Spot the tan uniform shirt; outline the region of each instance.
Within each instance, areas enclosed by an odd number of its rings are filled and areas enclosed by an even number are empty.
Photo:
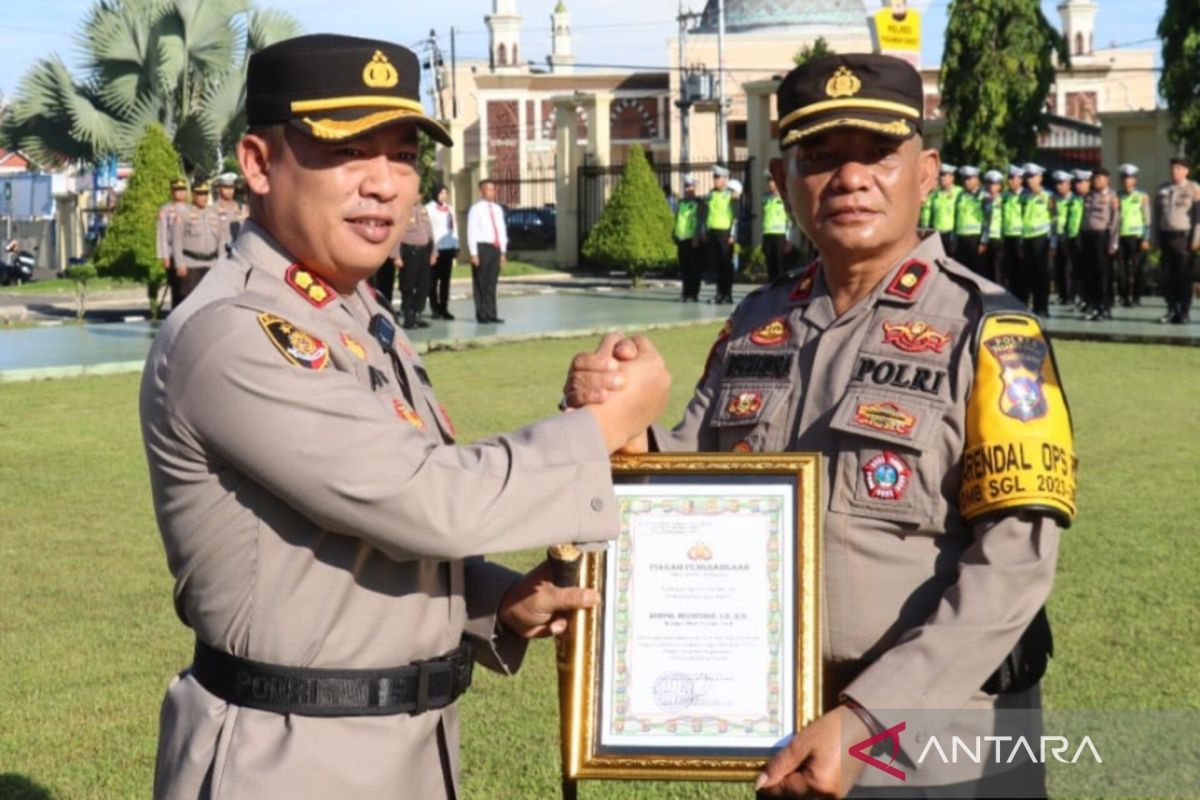
[[[399,244],[415,247],[422,247],[430,244],[433,240],[432,224],[427,209],[422,205],[418,205],[413,208],[406,229]]]
[[[1169,182],[1159,187],[1155,199],[1154,230],[1156,234],[1167,232],[1190,232],[1190,245],[1193,249],[1200,246],[1200,184],[1189,180],[1181,184]]]
[[[159,331],[143,375],[140,410],[155,509],[175,587],[175,609],[200,640],[234,655],[284,666],[338,668],[394,667],[447,653],[466,635],[475,640],[477,661],[497,671],[512,672],[522,660],[523,641],[495,632],[498,603],[517,575],[478,556],[565,541],[609,539],[618,528],[607,452],[591,414],[563,415],[467,446],[454,445],[452,425],[433,393],[421,360],[398,330],[399,367],[412,395],[406,397],[390,359],[368,331],[369,317],[383,310],[363,285],[350,297],[339,296],[311,278],[254,223],[248,220],[230,259],[221,261]],[[154,797],[247,800],[315,798],[447,797],[438,738],[457,772],[457,706],[413,716],[322,718],[276,714],[228,705],[208,692],[185,670],[168,689],[161,716]]]
[[[160,207],[158,214],[156,226],[156,256],[160,261],[173,257],[173,247],[172,236],[176,219],[191,205],[183,202],[170,202]]]
[[[1047,598],[1055,571],[1059,529],[1053,520],[1009,517],[995,523],[968,525],[958,508],[960,460],[964,451],[965,415],[975,373],[975,340],[983,293],[1002,295],[1004,290],[945,256],[938,235],[930,235],[867,297],[838,318],[818,267],[749,295],[734,314],[678,427],[652,431],[657,448],[666,451],[816,452],[822,456],[821,497],[824,519],[823,649],[828,709],[841,692],[855,699],[886,728],[906,719],[911,735],[915,711],[975,709],[936,730],[941,740],[1006,733],[991,721],[991,709],[1037,707],[1038,690],[995,696],[980,691]],[[969,765],[941,771],[928,761],[908,784],[934,785],[971,779]],[[912,258],[925,265],[925,276],[907,293],[902,280]],[[894,785],[895,779],[875,769],[864,770],[862,785]],[[1017,722],[1027,735],[1035,721],[1019,711]],[[979,765],[979,771],[1003,771],[1004,763]]]
[[[1086,231],[1106,231],[1109,235],[1108,247],[1110,250],[1117,247],[1119,243],[1120,219],[1120,207],[1116,193],[1109,188],[1102,192],[1094,190],[1088,193],[1083,199],[1084,206],[1081,230]]]
[[[240,231],[241,225],[246,215],[244,208],[241,204],[233,200],[225,200],[219,197],[213,205],[219,216],[222,225],[226,230],[226,248],[230,247]]]
[[[172,250],[175,263],[188,268],[198,268],[211,267],[224,253],[225,245],[228,238],[228,228],[223,224],[217,209],[210,205],[202,208],[193,204],[175,218],[172,230]]]

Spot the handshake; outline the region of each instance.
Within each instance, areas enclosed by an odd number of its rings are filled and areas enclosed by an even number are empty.
[[[625,337],[618,333],[610,333],[603,338],[594,353],[579,353],[572,361],[563,391],[564,402],[568,410],[581,409],[595,416],[610,454],[618,451],[635,453],[648,451],[648,428],[662,413],[669,397],[671,378],[664,362],[650,340],[643,336]]]

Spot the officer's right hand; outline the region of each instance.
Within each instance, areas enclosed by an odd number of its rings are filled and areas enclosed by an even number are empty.
[[[187,273],[187,268],[182,265],[178,265],[175,269],[176,275],[181,278],[186,277]]]
[[[621,390],[609,392],[603,403],[586,405],[584,410],[596,416],[610,453],[620,450],[632,441],[644,439],[647,428],[662,414],[669,397],[671,378],[665,364],[650,340],[642,336],[634,336],[631,342],[636,354],[628,360],[620,361],[617,369],[621,379]],[[621,345],[622,352],[628,356],[629,345]]]
[[[625,384],[625,378],[620,371],[620,362],[633,360],[637,355],[637,349],[633,342],[617,331],[605,335],[593,353],[579,353],[573,358],[563,390],[564,399],[568,408],[579,408],[585,405],[604,403],[608,398],[608,392],[620,390]]]
[[[478,256],[470,256],[470,263],[473,268],[478,268],[480,263]]]

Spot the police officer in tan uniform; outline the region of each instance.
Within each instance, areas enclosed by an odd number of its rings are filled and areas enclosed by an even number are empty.
[[[249,62],[246,108],[250,129],[237,151],[250,194],[250,217],[232,249],[158,334],[144,371],[139,408],[155,509],[175,587],[175,610],[196,635],[195,661],[170,684],[162,709],[154,791],[155,798],[298,799],[452,798],[458,796],[458,698],[470,685],[474,661],[504,673],[518,669],[527,639],[565,629],[563,612],[596,603],[583,589],[557,589],[543,566],[525,577],[483,559],[484,554],[563,542],[604,541],[618,530],[608,455],[641,431],[664,406],[670,382],[661,361],[642,340],[640,361],[622,364],[627,387],[618,405],[567,414],[461,447],[421,360],[365,282],[394,244],[418,196],[418,128],[448,147],[449,134],[421,110],[416,55],[388,42],[318,34],[284,41],[254,53]]]
[[[1153,221],[1154,239],[1161,249],[1163,273],[1164,295],[1169,309],[1159,322],[1166,324],[1184,324],[1189,322],[1193,275],[1193,255],[1200,250],[1200,185],[1189,179],[1190,164],[1186,158],[1175,157],[1171,159],[1172,180],[1160,186],[1156,194]]]
[[[188,185],[186,180],[177,177],[170,184],[172,200],[159,208],[156,225],[156,256],[162,263],[167,276],[167,280],[171,296],[171,306],[173,310],[184,297],[180,292],[180,282],[175,270],[173,251],[172,236],[176,219],[188,208]]]
[[[756,784],[764,796],[845,796],[855,784],[870,797],[1045,797],[1043,767],[1024,753],[998,760],[987,743],[980,763],[915,762],[929,736],[952,737],[1040,735],[1039,686],[1050,650],[1049,627],[1042,609],[1053,583],[1060,532],[1075,512],[1075,462],[1067,405],[1045,334],[1034,316],[998,286],[947,257],[936,233],[917,233],[918,200],[937,181],[938,155],[922,146],[922,79],[906,62],[879,55],[849,54],[811,60],[785,76],[778,90],[782,157],[771,164],[797,222],[818,247],[818,261],[746,297],[718,336],[683,421],[672,431],[656,425],[639,445],[668,451],[815,452],[822,458],[824,715],[807,725],[776,754]],[[595,402],[601,389],[614,396],[607,367],[578,360],[566,383],[568,404]],[[873,734],[892,739],[906,781],[846,754],[849,747]],[[618,358],[637,351],[621,344]]]
[[[210,185],[206,180],[195,184],[192,189],[192,205],[178,215],[174,221],[172,231],[172,249],[175,269],[180,281],[181,300],[186,298],[207,274],[209,270],[224,253],[229,231],[217,210],[210,205]]]
[[[232,244],[239,232],[246,215],[245,207],[235,199],[236,192],[237,174],[228,172],[220,175],[215,182],[217,187],[218,197],[214,205],[222,225],[226,230],[226,251],[231,250]]]

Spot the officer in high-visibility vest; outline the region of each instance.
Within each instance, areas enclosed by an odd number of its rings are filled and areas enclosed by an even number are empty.
[[[944,250],[948,253],[954,253],[953,238],[955,227],[955,207],[958,195],[962,190],[955,182],[956,166],[942,163],[939,178],[939,187],[929,195],[930,213],[930,225],[941,237]]]
[[[956,199],[954,214],[955,223],[954,234],[955,243],[954,258],[977,274],[983,275],[980,265],[982,254],[985,248],[981,243],[984,221],[983,205],[985,194],[981,187],[980,172],[976,166],[963,166],[958,170],[963,179],[963,186]]]
[[[1001,231],[1003,239],[1003,269],[1000,277],[1003,284],[1016,294],[1016,287],[1022,274],[1023,224],[1021,199],[1023,192],[1023,171],[1020,165],[1010,164],[1007,171],[1008,185],[1001,195]]]
[[[1070,272],[1067,282],[1072,300],[1077,301],[1077,310],[1083,313],[1086,309],[1085,285],[1082,270],[1082,259],[1081,234],[1085,200],[1090,191],[1092,174],[1091,170],[1077,169],[1072,171],[1073,189],[1068,205],[1066,224],[1065,242],[1060,242],[1060,246],[1068,248]]]
[[[980,238],[979,275],[996,282],[1001,271],[1003,248],[1001,194],[1003,185],[1003,175],[1000,171],[994,169],[986,171],[983,177],[985,189],[982,198],[982,205],[984,220]]]
[[[1072,198],[1071,173],[1064,170],[1056,170],[1053,174],[1055,190],[1055,212],[1053,224],[1058,245],[1055,250],[1053,279],[1059,305],[1069,305],[1072,301],[1070,281],[1070,249],[1067,243],[1067,222]]]
[[[1135,164],[1125,163],[1118,168],[1122,181],[1122,189],[1118,194],[1121,210],[1117,277],[1118,291],[1123,307],[1139,306],[1142,289],[1142,276],[1146,254],[1150,247],[1151,218],[1150,213],[1150,200],[1147,193],[1137,188],[1139,168]]]
[[[717,164],[713,169],[713,188],[706,199],[705,240],[708,258],[716,273],[716,293],[711,302],[719,304],[732,304],[733,260],[733,245],[736,240],[736,226],[739,214],[739,203],[728,186],[729,169]]]
[[[788,231],[790,220],[786,203],[781,196],[774,179],[767,175],[767,189],[763,201],[762,223],[763,227],[762,246],[769,280],[773,280],[787,270],[787,262],[791,248],[788,238]]]
[[[679,202],[675,215],[673,237],[676,243],[682,283],[681,302],[698,302],[701,283],[703,254],[702,239],[704,203],[696,194],[696,179],[688,174],[684,179],[684,196]]]
[[[1056,208],[1054,197],[1042,187],[1044,168],[1033,162],[1025,164],[1024,171],[1026,188],[1022,198],[1022,224],[1023,228],[1022,283],[1013,290],[1018,298],[1026,302],[1032,301],[1032,309],[1037,316],[1049,316],[1050,263],[1057,241],[1053,224]]]

